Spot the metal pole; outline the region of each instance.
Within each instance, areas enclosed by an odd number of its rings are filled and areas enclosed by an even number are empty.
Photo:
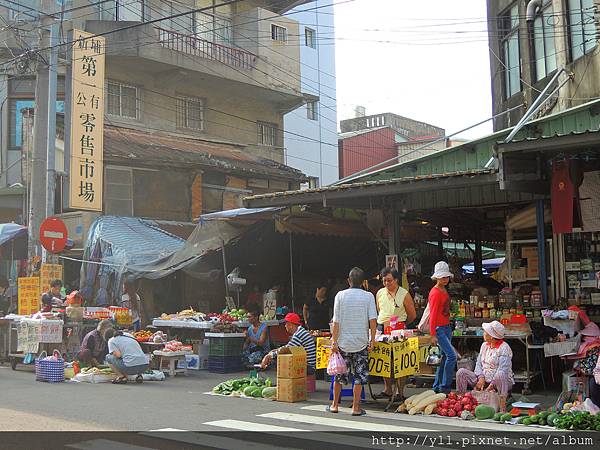
[[[295,302],[294,281],[293,259],[293,251],[292,234],[293,233],[289,232],[289,244],[290,266],[290,271],[291,289],[292,311],[295,311]]]
[[[222,247],[221,245],[223,264],[224,275],[225,289],[226,297],[229,297],[229,290],[227,280],[227,274],[228,276],[226,263],[225,244],[225,243],[222,239]]]
[[[545,232],[544,209],[544,200],[537,200],[536,205],[536,219],[537,235],[538,257],[538,262],[539,284],[542,292],[543,302],[544,306],[548,304],[548,294],[547,283],[548,279],[546,269],[546,247]]]
[[[50,50],[48,92],[47,142],[46,150],[47,160],[47,165],[46,176],[47,180],[46,201],[46,217],[54,216],[55,210],[56,169],[55,159],[56,147],[56,112],[58,56],[58,23],[53,23],[50,27],[50,44],[52,47]],[[42,253],[43,261],[47,263],[48,257],[48,252],[44,249]]]

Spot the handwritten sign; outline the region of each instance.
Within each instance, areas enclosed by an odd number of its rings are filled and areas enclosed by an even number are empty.
[[[42,320],[39,333],[39,342],[46,343],[62,343],[63,326],[63,322],[60,320]]]
[[[371,375],[383,377],[391,377],[392,365],[392,345],[388,343],[376,342],[372,352],[369,353],[369,374]]]
[[[18,277],[18,311],[19,315],[32,315],[40,310],[40,277]]]
[[[419,372],[420,355],[419,350],[418,338],[411,338],[406,340],[394,343],[393,346],[393,357],[394,377],[403,377],[415,374]]]
[[[17,351],[25,353],[37,353],[39,348],[39,324],[21,320],[18,325],[17,330]]]
[[[318,337],[316,340],[316,369],[323,369],[327,368],[328,363],[331,352],[331,339],[324,337]]]
[[[40,271],[40,292],[47,292],[50,288],[50,283],[56,279],[63,280],[63,270],[62,265],[58,264],[42,264]]]
[[[71,120],[70,149],[71,153],[70,172],[70,206],[75,209],[97,211],[102,211],[103,177],[103,142],[104,120],[104,86],[105,56],[106,50],[104,37],[97,37],[93,34],[73,29],[73,42],[71,64],[71,89],[72,97],[70,106]]]

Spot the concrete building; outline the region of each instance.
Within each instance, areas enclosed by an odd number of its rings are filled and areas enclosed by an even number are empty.
[[[291,16],[300,23],[298,42],[300,53],[301,89],[306,97],[306,103],[301,107],[286,115],[284,121],[284,141],[286,156],[286,164],[299,169],[309,176],[316,178],[317,185],[326,185],[338,180],[337,127],[336,75],[335,59],[334,8],[330,1],[318,0],[294,8]]]
[[[503,0],[488,0],[487,5],[493,108],[494,115],[515,107],[523,106],[494,120],[494,131],[515,125],[542,90],[546,87],[558,70],[565,68],[567,73],[562,74],[557,84],[567,79],[569,73],[573,76],[545,105],[535,117],[539,117],[577,106],[600,96],[600,58],[597,50],[598,19],[596,13],[599,4],[593,0],[539,0],[525,1]]]
[[[247,0],[225,5],[216,0],[183,0],[175,2],[153,0],[93,2],[74,0],[64,5],[61,41],[66,42],[68,30],[75,28],[103,35],[106,39],[106,104],[105,125],[115,130],[127,129],[148,134],[165,132],[171,139],[185,139],[208,142],[208,147],[237,148],[263,164],[279,167],[284,163],[283,120],[285,114],[305,103],[300,80],[300,49],[291,38],[300,34],[298,21],[283,15],[293,7],[306,2],[298,1]],[[34,107],[35,67],[42,62],[33,52],[13,63],[0,65],[1,143],[0,208],[5,213],[0,220],[14,220],[22,211],[27,188],[23,173],[27,156],[23,151],[22,109]],[[0,64],[39,46],[38,33],[40,26],[34,8],[39,9],[42,2],[34,1],[30,7],[25,2],[11,3],[12,7],[0,7],[0,13],[11,26],[0,31],[0,38],[7,46],[0,48]],[[58,80],[58,111],[64,111],[66,54],[64,45],[59,55]],[[299,171],[287,170],[296,180],[274,180],[272,189],[268,178],[260,182],[259,190],[282,190],[306,179]],[[192,195],[201,195],[201,189],[229,188],[224,180],[227,169],[212,169],[219,174],[213,180],[194,185]],[[119,174],[106,167],[104,175],[107,190]],[[255,189],[247,183],[249,178],[231,188],[244,191]],[[197,9],[205,10],[152,23],[148,22]],[[57,171],[64,173],[63,161],[57,157]],[[50,2],[56,9],[60,2]],[[105,192],[105,199],[112,196]]]

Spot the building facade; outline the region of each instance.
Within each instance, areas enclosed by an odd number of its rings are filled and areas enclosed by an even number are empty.
[[[537,0],[525,1],[503,0],[488,0],[487,5],[493,111],[494,116],[515,107],[513,111],[495,119],[494,130],[500,130],[516,124],[558,71],[564,68],[567,72],[561,74],[555,86],[550,87],[550,94],[561,82],[566,82],[539,111],[537,117],[564,110],[584,103],[600,96],[600,58],[597,51],[598,17],[596,13],[599,5],[593,0]]]
[[[334,6],[326,0],[316,0],[293,9],[290,16],[300,23],[298,42],[300,53],[301,88],[306,98],[305,105],[287,114],[284,119],[284,139],[286,158],[286,164],[299,169],[309,176],[315,178],[318,185],[328,185],[338,179],[337,130],[336,76],[335,57]]]
[[[170,139],[198,143],[198,152],[202,153],[207,146],[214,149],[207,154],[225,154],[233,148],[268,166],[281,167],[285,160],[283,141],[284,115],[305,103],[300,80],[300,48],[288,37],[298,35],[300,27],[297,20],[285,15],[291,8],[305,2],[257,0],[233,1],[229,6],[215,0],[186,0],[175,2],[153,0],[93,2],[74,0],[61,8],[51,2],[63,18],[60,40],[67,43],[69,29],[79,29],[105,36],[106,42],[105,125],[115,133],[142,133],[149,137],[157,133],[167,134]],[[4,62],[0,76],[1,131],[0,204],[6,216],[2,220],[13,220],[22,212],[27,190],[27,178],[24,174],[28,156],[23,150],[23,109],[34,107],[36,66],[45,62],[26,50],[39,47],[38,34],[42,27],[32,8],[48,11],[46,2],[35,2],[30,6],[23,4],[0,8],[0,14],[12,25],[0,31],[0,37],[7,46],[0,51],[0,64]],[[268,176],[244,176],[245,182],[231,187],[243,191],[254,190],[247,180],[254,178],[263,178],[254,188],[280,190],[305,180],[300,171],[288,170],[296,181],[273,178],[273,189]],[[64,111],[67,46],[63,44],[59,53],[57,111]],[[202,182],[207,185],[226,187],[225,176],[236,171],[237,157],[225,157],[230,166],[212,168],[215,180]],[[121,174],[106,165],[104,176],[107,190]],[[57,143],[57,172],[65,177],[65,166]],[[220,209],[216,203],[210,208],[200,208],[201,212]],[[111,193],[105,190],[105,213]],[[197,152],[193,145],[187,145],[186,152]],[[105,151],[110,152],[111,139],[106,141]],[[13,62],[13,55],[24,55]],[[195,218],[190,210],[186,217]]]

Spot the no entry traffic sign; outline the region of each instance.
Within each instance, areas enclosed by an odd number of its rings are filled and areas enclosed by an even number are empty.
[[[43,247],[48,251],[52,253],[59,253],[65,248],[68,238],[66,225],[63,221],[55,217],[49,217],[43,221],[40,227],[40,241]]]

